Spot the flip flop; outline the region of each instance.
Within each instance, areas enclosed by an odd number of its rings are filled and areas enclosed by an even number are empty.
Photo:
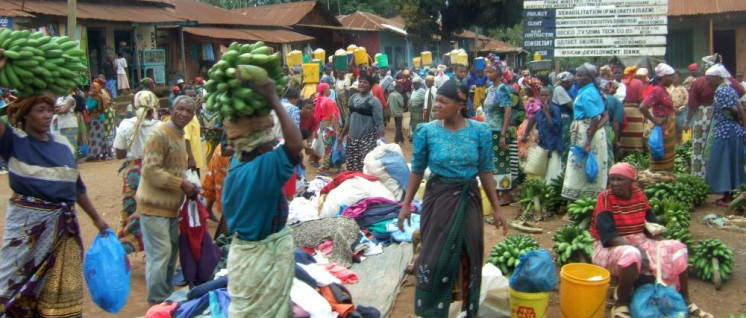
[[[721,198],[722,199],[718,199],[712,203],[714,203],[716,205],[723,207],[728,207],[729,205],[729,203],[727,203]]]
[[[690,317],[699,318],[715,318],[712,314],[705,312],[699,308],[696,304],[692,303],[690,303],[688,307]]]
[[[611,310],[611,317],[614,318],[631,318],[630,311],[628,306],[613,306]]]

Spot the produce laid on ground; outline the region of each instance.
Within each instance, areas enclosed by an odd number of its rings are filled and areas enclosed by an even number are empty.
[[[687,174],[691,172],[692,143],[691,141],[689,141],[682,143],[675,146],[674,170],[676,174],[681,173]]]
[[[497,244],[493,247],[488,260],[491,264],[495,265],[505,276],[509,276],[515,269],[519,262],[520,256],[527,251],[539,249],[539,246],[535,239],[529,236],[520,234],[513,234],[515,235],[510,235],[503,241]]]
[[[282,95],[288,83],[288,79],[282,71],[282,56],[278,53],[271,54],[272,49],[260,41],[252,44],[241,44],[234,42],[230,45],[219,61],[208,71],[208,81],[204,84],[207,91],[206,100],[207,110],[218,111],[222,119],[232,121],[239,117],[265,116],[270,113],[271,107],[263,97],[247,86],[245,82],[249,82],[257,86],[265,85],[269,78],[275,80],[278,95]]]
[[[694,241],[689,231],[689,228],[691,220],[691,214],[680,202],[676,201],[672,198],[668,198],[661,200],[655,197],[648,200],[652,210],[660,222],[662,222],[665,227],[664,238],[678,240],[690,247],[693,245]]]
[[[646,195],[649,199],[656,198],[663,200],[667,198],[671,198],[681,203],[686,211],[692,211],[694,207],[701,206],[706,201],[709,194],[709,185],[702,179],[695,176],[684,174],[680,174],[676,176],[676,183],[662,182],[656,183],[645,186],[644,191]]]
[[[567,225],[556,232],[553,236],[553,240],[554,244],[553,249],[557,255],[557,264],[560,266],[570,263],[589,263],[592,259],[594,245],[594,240],[589,231],[580,228],[574,225]]]
[[[597,198],[593,198],[584,196],[571,203],[567,207],[569,216],[571,221],[577,226],[582,229],[589,229],[590,227],[591,219],[597,202]]]
[[[706,239],[708,240],[698,241],[696,245],[690,250],[689,261],[690,267],[699,278],[704,280],[713,282],[719,291],[723,283],[729,279],[734,265],[733,253],[724,243],[717,239]]]
[[[565,174],[563,170],[560,175],[551,180],[546,189],[544,203],[546,210],[550,215],[554,215],[563,214],[562,212],[564,212],[567,204],[567,200],[561,196],[563,186]]]
[[[0,86],[7,88],[16,88],[19,97],[25,97],[43,94],[44,90],[49,90],[58,95],[68,95],[71,87],[79,85],[82,78],[82,74],[88,72],[88,68],[81,63],[81,57],[85,56],[85,51],[79,49],[77,43],[67,36],[57,37],[46,36],[43,32],[31,32],[27,30],[12,31],[8,29],[1,29],[0,34]]]
[[[519,203],[523,208],[520,218],[525,221],[529,219],[541,219],[546,211],[545,203],[545,194],[549,188],[542,179],[528,179],[523,184],[521,190]]]

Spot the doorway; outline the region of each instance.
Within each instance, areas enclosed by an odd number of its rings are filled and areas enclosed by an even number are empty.
[[[713,48],[715,53],[719,53],[723,59],[723,64],[731,73],[735,75],[736,67],[736,30],[721,30],[719,31],[713,31]]]
[[[119,56],[120,52],[126,61],[129,69],[127,73],[129,81],[130,87],[135,87],[135,81],[137,77],[133,75],[135,75],[136,66],[134,64],[132,45],[132,32],[129,30],[114,30],[115,46],[115,56]]]
[[[103,72],[102,64],[106,62],[106,55],[107,51],[106,47],[105,30],[104,28],[88,28],[88,36],[89,62],[92,79],[96,77]]]

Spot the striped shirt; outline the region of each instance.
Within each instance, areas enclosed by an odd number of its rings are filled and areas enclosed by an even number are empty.
[[[38,198],[50,202],[76,202],[77,195],[87,192],[77,169],[72,147],[64,136],[50,132],[48,141],[39,140],[29,136],[23,131],[6,125],[6,131],[0,138],[0,156],[8,161],[9,183],[11,188],[16,194]]]

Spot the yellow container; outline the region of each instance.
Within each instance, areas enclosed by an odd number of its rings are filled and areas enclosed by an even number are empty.
[[[509,287],[510,303],[511,313],[510,318],[546,318],[550,294],[547,292],[531,293],[527,293],[516,291]],[[581,318],[581,316],[576,316],[573,318]]]
[[[433,62],[432,57],[432,52],[428,51],[424,51],[422,52],[421,53],[422,63],[427,66],[432,65]]]
[[[415,195],[415,200],[422,202],[424,201],[424,194],[426,186],[426,180],[422,180],[419,188]]]
[[[581,263],[574,263],[565,265],[561,268],[560,277],[560,301],[561,317],[566,318],[576,318],[580,317],[589,318],[601,318],[605,317],[607,291],[609,287],[610,275],[609,271],[602,267],[596,265]]]
[[[358,47],[356,45],[352,44],[350,45],[346,48],[347,53],[348,52],[354,53],[354,52]]]
[[[303,64],[303,82],[306,83],[319,83],[320,79],[320,68],[318,63],[307,63]]]
[[[421,57],[417,57],[413,58],[413,66],[416,68],[420,68],[422,65],[421,61]]]
[[[463,52],[459,52],[457,55],[456,60],[456,64],[467,66],[469,65],[469,58],[467,53]]]
[[[288,65],[293,66],[302,65],[303,63],[303,55],[301,51],[297,50],[294,50],[287,54],[287,61]]]
[[[537,52],[533,55],[533,61],[538,61],[542,60],[542,55]]]
[[[682,132],[682,142],[687,142],[691,140],[692,138],[692,131],[691,129]]]
[[[490,216],[492,213],[492,209],[491,204],[487,195],[482,186],[482,185],[479,186],[480,190],[481,198],[483,213],[484,216]]]
[[[354,57],[356,65],[368,65],[369,63],[367,52],[365,48],[363,47],[358,47],[354,52]]]
[[[318,60],[325,61],[326,59],[326,55],[325,50],[321,49],[316,49],[313,53],[313,58],[314,60]]]

